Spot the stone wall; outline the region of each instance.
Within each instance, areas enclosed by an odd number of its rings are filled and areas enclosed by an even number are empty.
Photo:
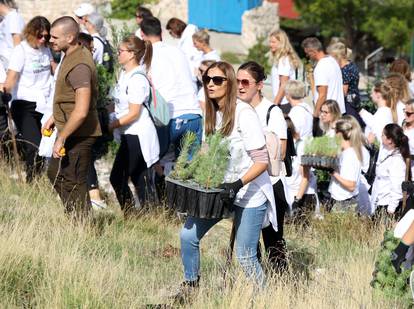
[[[270,33],[275,30],[279,29],[279,17],[278,10],[279,6],[278,3],[272,3],[264,1],[262,5],[258,7],[251,10],[245,12],[242,17],[242,41],[246,48],[250,48],[256,43],[258,38],[262,37],[267,38]]]
[[[79,4],[85,2],[89,2],[94,5],[101,9],[105,9],[111,2],[107,0],[92,0],[94,1],[76,0],[67,1],[61,0],[16,0],[19,10],[23,16],[26,23],[35,16],[40,15],[44,16],[50,20],[51,22],[58,17],[65,15],[72,15],[75,8],[79,7]]]
[[[180,19],[187,23],[188,21],[188,0],[160,0],[157,4],[150,6],[152,13],[162,21],[168,21],[170,18],[175,17]]]

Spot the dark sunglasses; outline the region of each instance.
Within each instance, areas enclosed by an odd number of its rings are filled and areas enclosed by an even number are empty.
[[[215,76],[211,77],[207,75],[203,75],[202,78],[203,83],[206,85],[208,85],[212,79],[214,85],[219,86],[220,86],[224,83],[223,82],[227,80],[227,78],[220,76]]]
[[[37,34],[37,39],[39,39],[39,40],[43,38],[47,41],[50,39],[50,35],[49,34],[45,35],[41,34]]]
[[[254,84],[257,82],[252,82],[247,79],[237,79],[237,84],[241,84],[243,88],[244,87],[248,87],[251,85],[249,84]]]
[[[405,111],[406,116],[409,117],[414,114],[414,112],[409,112]]]
[[[138,18],[143,18],[142,15],[138,14],[136,14],[135,17]]]

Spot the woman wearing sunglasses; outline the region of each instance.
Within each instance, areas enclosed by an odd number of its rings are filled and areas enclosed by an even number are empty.
[[[263,67],[256,62],[250,61],[240,65],[237,74],[238,98],[252,106],[258,115],[262,128],[264,132],[272,132],[276,134],[280,144],[281,159],[285,157],[287,140],[287,125],[282,112],[280,108],[265,98],[261,92],[263,88],[266,77]],[[283,237],[283,225],[285,213],[288,208],[288,204],[285,197],[285,193],[286,183],[284,169],[282,168],[279,176],[275,177],[270,177],[276,202],[277,230],[270,225],[262,230],[264,245],[270,261],[275,271],[280,271],[286,268],[286,248],[285,241]],[[281,160],[280,164],[284,165]],[[267,117],[269,112],[269,118]]]
[[[405,107],[405,117],[403,125],[404,134],[408,137],[409,141],[410,155],[413,156],[414,154],[414,99],[411,99],[406,102]],[[411,175],[414,175],[414,160],[412,159],[411,158],[412,171]]]
[[[220,196],[223,200],[228,202],[232,201],[234,196],[234,215],[236,250],[237,258],[246,276],[261,287],[264,282],[264,276],[262,268],[257,258],[257,249],[260,233],[267,209],[272,204],[274,208],[274,199],[270,179],[266,170],[268,165],[268,156],[261,124],[253,108],[247,103],[237,100],[237,83],[235,73],[231,65],[224,62],[216,62],[208,68],[203,77],[203,83],[206,96],[205,133],[209,135],[219,131],[230,143],[230,158]],[[184,281],[181,285],[175,300],[183,299],[198,286],[200,265],[200,252],[199,247],[202,237],[221,219],[203,219],[192,217],[188,217],[181,231],[181,254],[184,267]]]
[[[152,46],[150,42],[141,40],[134,35],[132,35],[123,39],[118,48],[118,61],[122,68],[118,81],[113,93],[115,100],[115,118],[109,125],[110,130],[118,129],[121,135],[121,143],[114,162],[110,177],[110,182],[113,187],[122,210],[126,216],[133,214],[135,207],[135,202],[134,197],[127,183],[131,177],[136,187],[138,185],[137,180],[144,171],[158,161],[159,157],[159,145],[157,133],[155,127],[148,110],[145,105],[150,95],[150,85],[146,75],[151,63],[152,57]],[[139,201],[143,204],[143,199]]]
[[[11,56],[4,88],[6,92],[13,93],[13,99],[11,107],[12,116],[18,131],[24,141],[23,146],[24,158],[26,166],[26,178],[27,182],[31,182],[35,175],[39,174],[42,166],[42,159],[37,155],[37,151],[41,138],[41,119],[44,112],[47,108],[47,103],[51,90],[51,76],[55,66],[51,53],[47,45],[49,40],[50,24],[46,17],[38,16],[30,20],[24,30],[24,40],[17,46],[13,50]]]

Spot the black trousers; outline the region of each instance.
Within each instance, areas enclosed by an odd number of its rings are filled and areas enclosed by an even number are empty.
[[[121,143],[118,151],[116,155],[110,177],[111,184],[115,191],[117,199],[120,204],[122,210],[127,213],[133,210],[135,203],[133,195],[128,185],[128,181],[130,177],[136,187],[139,177],[147,168],[146,163],[143,157],[138,136],[126,134],[127,135],[121,135]]]
[[[35,111],[36,103],[23,100],[15,100],[12,102],[11,109],[12,117],[19,133],[19,137],[22,141],[18,144],[22,144],[23,157],[26,169],[26,180],[29,184],[33,180],[35,176],[40,174],[42,168],[43,158],[38,156],[38,148],[41,138],[41,119],[43,114]]]
[[[287,265],[286,258],[286,245],[285,241],[283,237],[284,229],[284,220],[286,211],[288,208],[288,204],[285,197],[283,184],[281,180],[280,180],[273,185],[274,196],[275,196],[278,231],[275,231],[271,224],[262,230],[263,242],[264,242],[265,250],[269,257],[269,261],[275,270],[279,271],[285,269]]]

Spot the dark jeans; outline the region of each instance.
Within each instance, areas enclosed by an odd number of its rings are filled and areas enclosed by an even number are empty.
[[[35,177],[41,173],[43,160],[42,157],[38,157],[38,148],[41,138],[41,119],[43,114],[35,111],[36,103],[22,100],[15,100],[12,102],[11,109],[12,117],[20,136],[19,137],[22,141],[18,144],[22,144],[23,158],[25,162],[26,176],[26,180],[29,184]]]
[[[126,214],[134,209],[135,203],[133,195],[128,185],[128,181],[130,177],[136,187],[139,182],[139,177],[147,168],[146,163],[143,157],[141,150],[138,136],[126,134],[127,135],[121,135],[121,143],[118,151],[116,155],[110,177],[111,184],[115,191],[117,199],[120,204],[121,208]]]
[[[81,217],[87,215],[91,207],[87,184],[87,175],[91,159],[91,148],[96,139],[95,137],[69,137],[65,143],[66,155],[60,159],[52,158],[49,164],[47,175],[61,199],[65,208],[66,213]]]
[[[287,265],[286,256],[286,246],[285,241],[283,237],[284,229],[284,219],[286,211],[288,208],[288,204],[286,200],[284,192],[284,188],[281,179],[273,185],[274,196],[275,196],[278,231],[275,231],[272,225],[270,225],[262,230],[262,235],[266,253],[268,254],[269,260],[275,271],[280,271],[286,269]]]
[[[186,114],[179,117],[171,119],[169,124],[170,136],[170,143],[173,143],[175,147],[175,154],[177,158],[179,154],[181,149],[181,141],[187,132],[194,132],[197,137],[197,143],[201,145],[202,135],[202,124],[203,124],[201,115],[195,114]]]

